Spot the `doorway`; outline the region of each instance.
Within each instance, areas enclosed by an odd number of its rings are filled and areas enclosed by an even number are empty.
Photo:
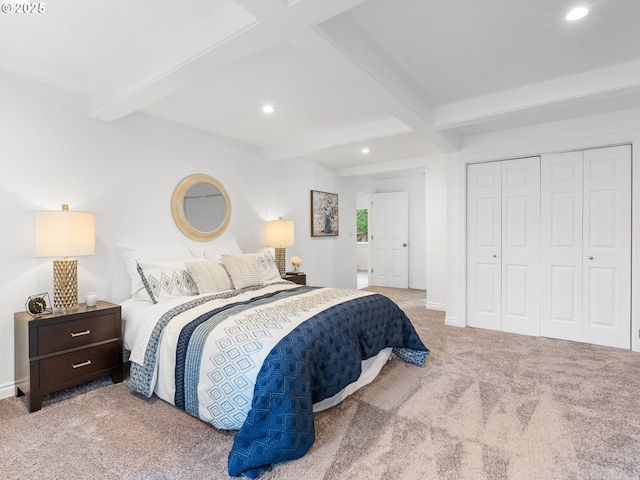
[[[358,289],[367,288],[370,284],[370,259],[371,259],[368,227],[370,222],[369,222],[371,202],[371,194],[361,192],[357,192],[356,211],[356,253],[357,257],[356,266],[356,284]]]

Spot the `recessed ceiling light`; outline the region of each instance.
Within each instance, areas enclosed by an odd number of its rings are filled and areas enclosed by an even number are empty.
[[[582,18],[587,15],[589,11],[587,8],[583,7],[579,7],[574,9],[566,16],[566,20],[571,21],[577,20]]]
[[[274,107],[271,105],[268,104],[263,106],[262,111],[265,113],[273,113],[274,111]]]
[[[366,154],[370,153],[370,149],[365,147],[366,148],[364,148],[360,151],[364,154]]]

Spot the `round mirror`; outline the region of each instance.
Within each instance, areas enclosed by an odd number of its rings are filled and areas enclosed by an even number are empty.
[[[231,205],[227,191],[217,179],[204,174],[195,174],[184,178],[176,187],[171,198],[171,208],[173,219],[180,230],[190,238],[200,241],[207,241],[215,238],[224,232],[230,220],[231,212]]]

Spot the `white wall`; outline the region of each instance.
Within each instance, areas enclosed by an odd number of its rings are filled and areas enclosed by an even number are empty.
[[[540,154],[626,143],[636,146],[640,144],[640,109],[630,109],[610,113],[583,117],[465,138],[461,152],[443,157],[446,162],[447,176],[447,258],[446,323],[451,325],[466,326],[466,277],[465,262],[466,248],[465,244],[466,192],[466,165],[475,162],[508,159]],[[632,274],[632,332],[637,333],[640,327],[640,311],[638,303],[640,292],[640,237],[637,233],[640,225],[640,175],[634,167],[632,182],[633,193]],[[640,341],[635,333],[632,337],[632,349],[640,352]],[[640,160],[638,149],[634,147],[632,155],[632,166],[637,165]]]
[[[283,189],[286,193],[281,200],[284,210],[283,218],[295,221],[295,245],[287,248],[287,262],[294,254],[302,259],[301,271],[307,273],[307,285],[330,286],[340,288],[356,288],[356,277],[355,230],[356,192],[350,180],[337,177],[325,169],[311,162],[298,159],[273,164],[273,168],[288,172],[296,171],[296,179],[287,176],[287,186]],[[310,196],[311,189],[338,194],[339,206],[339,235],[335,237],[311,237]],[[291,266],[288,262],[287,267]]]
[[[427,308],[439,310],[446,310],[447,248],[447,164],[444,158],[427,159],[425,171],[425,231],[426,253],[426,274]]]
[[[192,242],[176,228],[170,213],[171,193],[180,180],[193,173],[207,173],[218,179],[228,190],[232,205],[232,215],[228,230],[221,238],[236,237],[244,251],[258,251],[264,248],[264,222],[282,216],[295,222],[295,245],[287,249],[287,256],[299,255],[311,285],[355,287],[355,198],[355,191],[349,181],[304,160],[270,163],[222,142],[217,137],[142,114],[135,114],[113,123],[88,119],[85,99],[61,91],[0,73],[0,130],[2,150],[2,172],[0,176],[0,209],[3,228],[0,263],[3,267],[0,283],[0,399],[14,394],[13,349],[13,312],[23,311],[27,295],[52,290],[52,259],[34,259],[33,211],[58,208],[67,202],[72,210],[93,211],[96,217],[96,252],[94,256],[79,258],[79,298],[94,290],[105,300],[110,300],[108,284],[114,262],[114,248],[117,243]],[[340,237],[326,239],[310,239],[310,189],[339,193],[340,204]]]

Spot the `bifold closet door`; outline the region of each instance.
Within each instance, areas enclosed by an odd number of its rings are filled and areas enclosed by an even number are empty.
[[[541,163],[541,336],[570,340],[582,340],[582,323],[583,261],[582,249],[583,237],[583,171],[583,152],[542,155]]]
[[[538,336],[540,319],[539,307],[540,297],[540,157],[502,161],[502,319],[502,331]]]
[[[539,157],[469,165],[467,172],[467,321],[470,326],[534,335],[539,335],[539,228],[540,168]]]
[[[583,271],[583,341],[593,343],[630,349],[631,261],[631,147],[626,145],[614,147],[589,150],[584,151],[584,204]]]
[[[502,274],[501,263],[502,237],[501,228],[502,202],[501,197],[502,171],[500,162],[467,165],[467,322],[469,326],[498,330],[501,330],[501,278]]]
[[[546,336],[630,349],[631,255],[631,146],[618,146],[554,155],[545,155],[542,159],[542,257],[541,334]]]

